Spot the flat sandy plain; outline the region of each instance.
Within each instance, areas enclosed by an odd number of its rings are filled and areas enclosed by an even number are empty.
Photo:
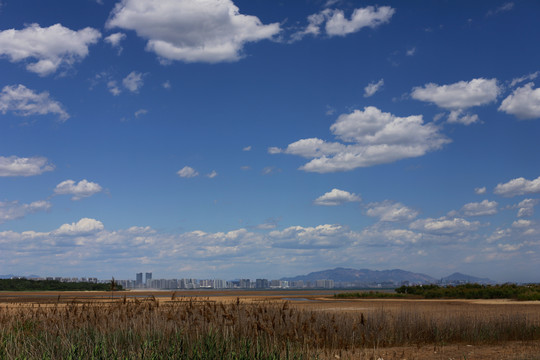
[[[0,292],[0,309],[6,310],[24,307],[68,304],[101,302],[105,304],[119,301],[125,298],[131,299],[159,301],[164,304],[174,301],[219,302],[227,303],[236,302],[246,303],[267,302],[288,302],[290,307],[310,311],[337,312],[355,314],[361,313],[367,316],[373,311],[402,311],[406,309],[413,309],[436,317],[457,317],[458,315],[483,313],[488,314],[521,314],[540,326],[540,301],[519,302],[508,300],[414,300],[392,299],[335,299],[333,296],[336,290],[299,290],[277,291],[215,290],[157,291],[143,291],[99,292]],[[528,342],[506,342],[498,344],[445,344],[370,349],[362,350],[358,358],[371,358],[377,360],[400,359],[443,359],[448,360],[466,359],[470,360],[479,359],[540,360],[540,341],[530,341]],[[353,355],[345,354],[345,358],[357,358]]]

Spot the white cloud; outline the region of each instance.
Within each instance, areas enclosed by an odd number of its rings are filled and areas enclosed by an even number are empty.
[[[206,175],[207,177],[212,179],[213,178],[217,177],[218,175],[218,174],[214,169],[212,172]]]
[[[367,245],[371,246],[394,245],[398,245],[398,246],[414,244],[420,242],[424,238],[422,234],[406,229],[391,229],[381,228],[378,226],[365,228],[361,233],[352,232],[349,234],[354,241],[353,246],[363,246]]]
[[[163,88],[168,89],[172,88],[171,87],[171,85],[170,81],[166,80],[168,81],[166,81],[162,84]]]
[[[483,200],[482,202],[472,203],[465,204],[460,211],[466,216],[475,216],[492,215],[497,213],[498,211],[497,209],[498,203],[494,201]]]
[[[494,191],[495,194],[507,197],[511,197],[515,196],[540,192],[540,177],[537,178],[531,181],[521,177],[519,178],[513,179],[506,183],[498,184]]]
[[[486,16],[492,16],[501,12],[505,12],[510,11],[513,9],[515,4],[512,2],[508,2],[504,4],[493,10],[489,10],[486,14]]]
[[[117,96],[122,92],[117,83],[115,80],[111,80],[107,82],[107,87],[109,90],[112,95]]]
[[[479,221],[471,222],[461,218],[448,218],[442,217],[437,219],[430,218],[417,220],[409,225],[411,229],[427,233],[438,235],[456,235],[462,233],[476,231],[480,225]]]
[[[450,110],[456,110],[465,109],[470,107],[484,105],[496,100],[500,90],[496,79],[488,79],[478,78],[468,82],[462,81],[453,84],[440,86],[436,84],[432,83],[427,84],[422,87],[414,87],[411,96],[415,99],[433,103],[442,108]]]
[[[474,114],[463,113],[463,110],[454,110],[452,111],[451,111],[448,117],[448,123],[457,123],[465,125],[469,125],[480,121],[478,115]]]
[[[388,6],[384,6],[376,8],[369,5],[368,7],[355,9],[352,14],[350,20],[345,18],[343,11],[339,10],[333,10],[326,23],[326,33],[330,36],[344,36],[348,34],[356,32],[365,27],[369,27],[374,28],[380,25],[388,22],[395,12],[395,9]]]
[[[123,84],[125,88],[132,92],[138,92],[138,91],[143,85],[144,84],[143,79],[143,75],[138,72],[134,71],[129,74],[122,80],[122,84]]]
[[[533,83],[531,82],[514,90],[510,95],[503,100],[498,110],[515,116],[519,119],[529,119],[540,118],[540,88],[533,89]]]
[[[99,184],[87,181],[85,178],[77,183],[72,180],[67,180],[60,183],[55,187],[54,193],[58,195],[73,195],[72,200],[79,200],[83,198],[91,196],[102,191],[102,188]]]
[[[59,67],[70,67],[76,62],[85,58],[88,54],[88,46],[96,43],[101,36],[100,31],[88,27],[78,31],[74,31],[59,24],[56,24],[46,28],[42,28],[37,24],[32,24],[21,30],[10,29],[8,30],[0,31],[0,55],[6,56],[11,62],[18,62],[26,60],[35,60],[26,65],[27,70],[34,72],[42,76],[48,75],[57,71]]]
[[[69,118],[69,114],[65,111],[60,103],[51,99],[48,92],[37,93],[20,84],[18,85],[5,86],[0,94],[0,113],[5,114],[11,112],[18,116],[28,116],[37,115],[56,114],[62,122]]]
[[[271,230],[276,228],[280,220],[279,218],[268,218],[264,223],[256,225],[255,228],[261,230]]]
[[[109,43],[112,47],[120,49],[119,50],[120,53],[122,48],[120,44],[127,36],[123,33],[118,32],[110,35],[104,38],[105,42]]]
[[[479,121],[478,116],[470,114],[463,114],[464,110],[476,106],[485,105],[496,100],[501,91],[496,79],[490,79],[478,78],[468,82],[462,81],[448,85],[439,85],[432,83],[427,84],[422,87],[417,87],[413,88],[411,95],[414,99],[433,103],[440,107],[451,111],[448,121],[452,123],[460,123],[468,125]]]
[[[527,228],[529,227],[534,223],[530,220],[518,219],[520,220],[517,220],[512,223],[512,227],[519,228]]]
[[[340,247],[351,241],[347,236],[347,229],[339,225],[327,225],[319,225],[315,227],[309,227],[295,226],[289,227],[281,231],[276,230],[269,233],[268,236],[273,243],[274,247],[282,248],[303,249],[324,249]]]
[[[103,223],[97,220],[89,218],[82,218],[76,223],[64,224],[50,234],[61,236],[84,236],[91,235],[104,229]]]
[[[298,41],[308,34],[316,36],[321,33],[321,28],[325,23],[325,31],[328,36],[344,36],[351,33],[357,32],[366,27],[374,28],[382,24],[389,22],[396,10],[388,6],[377,7],[367,6],[368,7],[355,9],[351,15],[350,19],[346,18],[342,10],[334,9],[325,9],[318,13],[308,16],[308,24],[305,29],[292,35],[292,41]]]
[[[250,145],[251,146],[247,146],[242,149],[242,150],[248,152],[246,151],[251,151],[252,150],[252,146]]]
[[[512,79],[510,83],[510,87],[513,87],[519,83],[526,81],[531,81],[535,79],[540,75],[540,71],[535,71],[537,72],[532,73],[516,78]]]
[[[498,244],[498,246],[502,251],[506,252],[510,252],[519,250],[525,244]]]
[[[478,187],[480,188],[475,188],[475,190],[474,190],[477,195],[481,195],[485,194],[487,190],[486,187]]]
[[[494,231],[486,240],[488,243],[492,243],[506,237],[509,237],[512,233],[512,229],[498,229]]]
[[[313,159],[299,169],[306,171],[323,173],[352,170],[359,167],[365,167],[392,162],[402,159],[421,156],[430,151],[436,150],[451,141],[439,133],[439,128],[433,123],[424,124],[422,116],[398,117],[389,113],[384,113],[375,107],[366,107],[363,111],[357,110],[349,114],[342,114],[330,128],[334,135],[345,142],[350,142],[354,144],[345,144],[337,142],[329,142],[316,138],[302,139],[288,145],[286,149],[274,147],[269,148],[268,152],[272,154],[282,153],[291,154]]]
[[[189,166],[185,166],[185,167],[178,171],[177,173],[180,177],[185,178],[190,178],[195,177],[199,175],[199,173],[191,167]]]
[[[148,110],[144,109],[141,109],[137,110],[134,114],[136,118],[141,117],[139,116],[146,115],[148,112]]]
[[[539,200],[537,199],[524,199],[517,205],[518,211],[517,217],[529,217],[533,215],[534,213],[534,206],[538,204]]]
[[[154,52],[160,57],[167,60],[177,60],[187,62],[206,62],[213,63],[238,60],[243,56],[242,51],[245,44],[271,38],[280,32],[280,25],[276,23],[265,25],[255,16],[243,15],[231,0],[202,0],[198,1],[184,0],[123,0],[115,6],[106,25],[109,28],[117,27],[135,31],[139,36],[148,40],[145,50]]]
[[[342,205],[347,202],[361,202],[361,197],[353,193],[350,193],[346,191],[334,188],[332,190],[317,198],[314,202],[315,205],[332,206]]]
[[[398,202],[386,201],[381,202],[371,203],[367,205],[368,210],[367,211],[367,216],[378,217],[380,221],[387,222],[391,222],[410,221],[414,219],[418,215],[418,211],[410,208]]]
[[[416,52],[416,47],[414,47],[412,48],[407,50],[406,53],[407,56],[414,56]]]
[[[261,172],[264,175],[271,175],[277,172],[281,172],[282,170],[273,166],[266,166],[268,167],[264,167]]]
[[[49,210],[51,206],[50,202],[46,201],[39,201],[33,202],[29,204],[20,204],[16,201],[8,202],[0,202],[0,223],[3,223],[7,221],[12,220],[26,216],[27,214],[34,213],[40,211],[44,211]]]
[[[373,82],[367,85],[364,89],[364,97],[370,97],[380,90],[384,84],[384,79],[381,79],[377,82]]]
[[[23,158],[14,156],[6,157],[0,156],[0,177],[23,176],[33,176],[42,174],[44,172],[51,171],[54,169],[54,165],[49,163],[47,159],[43,157],[39,157]]]

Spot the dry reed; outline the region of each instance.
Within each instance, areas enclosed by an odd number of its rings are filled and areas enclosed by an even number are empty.
[[[121,298],[109,303],[81,302],[14,308],[0,307],[0,359],[84,359],[88,358],[145,359],[277,359],[281,358],[300,359],[322,358],[340,354],[352,354],[363,349],[374,349],[396,346],[418,346],[428,344],[442,345],[456,343],[481,344],[494,344],[509,341],[521,341],[540,340],[540,314],[509,310],[502,313],[495,311],[479,311],[473,308],[459,312],[448,312],[443,309],[426,311],[410,306],[393,309],[379,308],[374,311],[353,313],[309,310],[295,307],[286,302],[242,303],[239,298],[235,303],[226,304],[205,299],[186,299],[173,295],[170,301],[159,303],[154,296],[143,300]]]

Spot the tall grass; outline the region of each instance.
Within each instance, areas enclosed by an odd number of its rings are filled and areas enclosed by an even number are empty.
[[[380,308],[373,311],[348,313],[297,309],[286,302],[243,303],[239,301],[229,304],[200,299],[187,300],[173,297],[171,301],[160,303],[154,298],[143,301],[123,298],[109,303],[78,303],[38,305],[19,307],[0,307],[0,359],[265,359],[311,359],[341,352],[353,353],[360,350],[396,346],[457,343],[480,344],[519,340],[540,340],[540,318],[531,314],[508,311],[504,313],[469,311],[451,315],[440,312],[428,312],[411,307],[394,310]]]

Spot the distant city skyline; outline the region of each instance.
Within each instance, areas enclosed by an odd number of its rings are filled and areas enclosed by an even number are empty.
[[[350,2],[319,0],[278,1],[272,0],[0,0],[0,273],[130,279],[139,272],[172,279],[188,274],[196,279],[275,278],[339,267],[382,269],[398,268],[439,277],[458,271],[501,281],[540,282],[540,141],[540,48],[529,40],[540,38],[540,2],[492,0]]]

